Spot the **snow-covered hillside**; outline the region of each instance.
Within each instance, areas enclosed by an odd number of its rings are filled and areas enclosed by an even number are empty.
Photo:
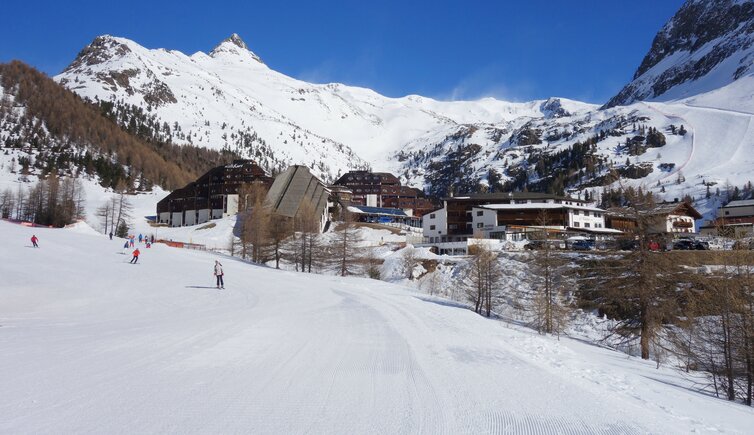
[[[336,84],[312,84],[286,76],[268,68],[235,33],[207,54],[199,52],[189,56],[175,50],[147,49],[128,39],[109,36],[98,37],[80,53],[76,60],[55,79],[80,95],[93,99],[121,101],[153,110],[172,127],[175,141],[211,147],[237,149],[269,166],[282,162],[306,164],[328,179],[348,169],[370,164],[380,170],[390,166],[387,157],[411,141],[451,130],[463,124],[499,124],[523,118],[538,118],[557,115],[557,110],[582,111],[593,109],[593,105],[559,99],[554,112],[548,101],[513,103],[488,98],[477,101],[444,102],[414,95],[398,98],[388,98],[368,89]]]
[[[752,409],[700,394],[675,371],[566,338],[558,341],[483,318],[452,303],[415,294],[403,287],[361,278],[348,279],[278,271],[223,257],[227,290],[219,291],[213,287],[212,266],[217,255],[158,246],[143,250],[139,265],[128,265],[128,257],[120,254],[120,243],[79,228],[65,230],[33,229],[1,222],[0,267],[3,302],[0,306],[0,370],[4,377],[0,411],[0,432],[13,433],[486,433],[674,433],[709,432],[748,433],[754,414]],[[29,248],[32,231],[39,237],[41,249]]]

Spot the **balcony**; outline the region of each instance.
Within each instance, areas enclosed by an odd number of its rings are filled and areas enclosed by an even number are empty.
[[[691,228],[694,226],[693,222],[682,220],[678,220],[680,221],[674,221],[672,224],[674,228]]]

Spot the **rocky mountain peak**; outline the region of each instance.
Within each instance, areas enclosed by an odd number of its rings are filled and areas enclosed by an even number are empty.
[[[754,70],[754,0],[688,0],[656,35],[649,50],[634,75],[634,79],[607,103],[606,107],[629,104],[635,101],[664,97],[674,88],[684,85],[689,88],[687,92],[676,92],[670,99],[708,91],[728,84]],[[690,87],[692,83],[714,71],[722,78],[712,81],[701,87]]]
[[[544,114],[546,118],[556,118],[569,116],[573,115],[565,109],[560,98],[552,97],[541,103],[540,107],[540,111]]]
[[[83,67],[96,65],[107,61],[116,57],[121,57],[131,52],[131,50],[126,43],[110,35],[102,35],[96,37],[92,42],[80,51],[74,61],[63,71],[65,72],[77,69]]]
[[[210,57],[217,57],[225,53],[240,54],[249,54],[256,60],[261,63],[263,63],[259,57],[249,49],[247,45],[237,33],[233,33],[231,36],[225,39],[216,46],[210,53]]]

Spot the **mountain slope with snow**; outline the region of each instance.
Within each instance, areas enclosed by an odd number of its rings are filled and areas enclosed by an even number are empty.
[[[633,81],[627,85],[607,103],[606,107],[629,104],[636,101],[666,101],[689,97],[714,90],[754,73],[754,0],[688,0],[655,37],[650,50],[635,73]]]
[[[128,264],[128,257],[120,254],[120,242],[79,229],[62,230],[36,229],[0,222],[4,243],[0,245],[3,302],[0,306],[0,367],[4,379],[0,410],[0,431],[10,433],[303,433],[582,433],[675,433],[710,432],[747,433],[754,410],[699,393],[676,371],[566,338],[557,340],[488,320],[446,301],[421,296],[398,286],[368,279],[331,277],[278,271],[223,257],[227,290],[213,288],[212,266],[217,255],[158,246],[143,251],[138,265]],[[40,238],[40,249],[25,246],[33,231]]]
[[[563,99],[522,103],[512,103],[489,98],[476,101],[444,102],[414,95],[401,98],[388,98],[368,89],[336,84],[312,84],[286,76],[271,69],[256,56],[237,35],[233,35],[207,54],[199,52],[189,56],[173,50],[149,50],[130,40],[109,36],[97,37],[56,80],[82,96],[107,101],[116,100],[157,111],[161,119],[174,127],[174,141],[238,150],[258,159],[268,167],[286,163],[305,163],[322,175],[331,177],[348,169],[369,164],[384,167],[388,156],[409,142],[434,131],[442,131],[464,124],[496,124],[523,118],[538,118],[593,109],[593,105]]]
[[[708,217],[725,197],[707,197],[727,184],[742,187],[754,178],[754,169],[749,158],[754,142],[748,125],[754,109],[754,76],[752,72],[754,29],[752,0],[689,0],[659,33],[631,83],[604,108],[560,98],[518,103],[490,99],[448,102],[412,95],[400,98],[388,98],[368,89],[338,84],[312,84],[286,76],[270,68],[235,34],[207,54],[199,52],[189,56],[176,51],[147,49],[130,40],[109,36],[97,37],[56,80],[84,97],[132,104],[154,113],[172,129],[172,142],[228,149],[253,158],[272,171],[293,163],[307,165],[328,182],[348,169],[365,167],[394,172],[403,182],[437,196],[492,190],[531,190],[573,194],[598,199],[604,187],[641,186],[668,201],[690,196]],[[656,130],[664,139],[649,144],[647,130]]]

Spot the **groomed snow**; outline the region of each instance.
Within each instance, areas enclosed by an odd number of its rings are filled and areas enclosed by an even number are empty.
[[[408,288],[368,279],[330,277],[272,270],[207,253],[159,246],[143,250],[139,265],[130,265],[118,242],[78,229],[36,229],[0,222],[0,348],[0,371],[3,375],[0,403],[0,433],[566,433],[631,433],[750,432],[754,410],[695,392],[677,372],[576,341],[544,337],[483,318],[455,304],[410,292]],[[218,257],[224,263],[227,290],[213,288],[212,265]],[[32,231],[39,237],[41,249],[29,248]]]

